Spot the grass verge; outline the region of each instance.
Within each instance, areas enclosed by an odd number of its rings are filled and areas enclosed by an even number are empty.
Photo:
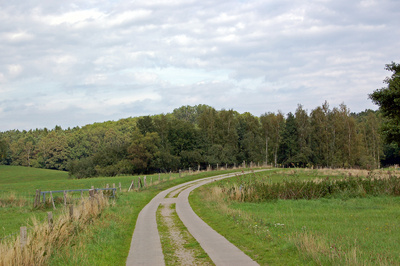
[[[187,229],[179,218],[175,210],[175,204],[171,204],[169,205],[160,205],[157,212],[157,223],[161,241],[165,261],[166,265],[215,265],[192,235],[188,231]],[[170,208],[169,215],[167,216],[162,214],[164,208]],[[189,254],[189,258],[185,258],[185,254]]]
[[[220,233],[262,265],[272,264],[285,265],[389,265],[400,264],[400,244],[396,240],[400,234],[400,229],[397,225],[400,215],[400,197],[387,196],[356,198],[339,198],[308,200],[278,200],[258,203],[240,202],[229,199],[228,195],[223,193],[219,185],[223,182],[235,182],[235,177],[227,181],[216,182],[200,188],[190,195],[191,204],[196,213]],[[278,182],[288,177],[289,172],[283,173],[264,173],[271,182]],[[297,171],[296,175],[305,179],[325,176],[314,171]]]

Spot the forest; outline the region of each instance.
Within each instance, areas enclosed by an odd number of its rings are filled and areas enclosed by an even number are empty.
[[[386,142],[381,130],[383,121],[379,111],[366,110],[360,113],[351,113],[345,104],[332,108],[327,102],[308,112],[300,104],[294,113],[266,113],[258,117],[246,112],[241,114],[233,110],[219,110],[207,105],[185,106],[176,109],[171,113],[148,116],[135,117],[65,129],[58,126],[50,130],[45,128],[26,131],[15,130],[0,132],[0,164],[25,166],[68,171],[71,176],[78,178],[175,171],[179,169],[194,169],[227,165],[231,167],[244,163],[266,164],[278,167],[327,167],[362,168],[373,169],[398,162],[399,148],[395,142]]]

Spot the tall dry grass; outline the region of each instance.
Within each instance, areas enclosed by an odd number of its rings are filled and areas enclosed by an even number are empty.
[[[374,260],[372,255],[368,260],[361,259],[363,258],[360,246],[355,239],[354,243],[348,248],[346,248],[330,244],[328,240],[321,236],[305,231],[303,232],[298,232],[292,235],[289,239],[295,244],[298,249],[305,257],[309,257],[319,265],[379,265],[383,266],[390,265],[395,265],[395,263],[386,257],[379,255]]]
[[[10,192],[10,193],[2,195],[0,198],[0,207],[5,207],[9,206],[16,207],[22,207],[27,206],[30,202],[25,198],[18,196],[13,192]]]
[[[337,169],[329,168],[318,169],[318,176],[335,176],[358,177],[365,177],[372,176],[376,178],[389,178],[392,176],[400,176],[400,170],[394,169],[393,168],[389,169],[376,169],[372,170],[360,169],[353,169],[335,168]],[[292,175],[296,173],[299,169],[295,170],[277,172],[283,175]],[[305,173],[311,173],[316,171],[316,169],[301,168],[301,171]]]
[[[69,208],[65,208],[60,216],[53,220],[52,227],[47,221],[43,222],[33,218],[32,223],[28,228],[28,234],[27,241],[24,247],[21,247],[21,240],[19,236],[15,239],[0,243],[0,266],[17,265],[45,265],[54,250],[70,244],[74,241],[74,237],[78,234],[94,221],[101,213],[103,209],[109,205],[108,199],[99,194],[90,199],[83,199],[74,206],[73,216],[71,217],[69,212]]]

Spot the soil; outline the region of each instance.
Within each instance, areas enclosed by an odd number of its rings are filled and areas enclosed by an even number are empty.
[[[175,255],[178,259],[180,265],[197,265],[195,257],[192,251],[185,248],[184,245],[187,244],[183,237],[181,233],[175,224],[173,218],[173,214],[175,210],[170,208],[171,204],[163,204],[164,207],[162,208],[161,213],[165,224],[168,228],[170,236],[170,240],[175,248]]]

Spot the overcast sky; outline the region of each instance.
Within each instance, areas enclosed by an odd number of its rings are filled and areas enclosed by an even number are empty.
[[[302,104],[309,112],[327,100],[332,108],[344,102],[354,112],[377,108],[368,98],[369,93],[384,86],[383,79],[391,73],[384,70],[385,65],[394,61],[400,63],[400,1],[396,0],[331,0],[300,1],[276,0],[252,1],[241,0],[208,1],[173,0],[105,1],[60,1],[48,0],[18,1],[0,0],[0,131],[16,129],[54,128],[56,124],[65,128],[135,116],[168,113],[183,105],[207,104],[218,109],[233,109],[242,113],[247,111],[258,116],[266,112],[294,112],[298,104]]]

